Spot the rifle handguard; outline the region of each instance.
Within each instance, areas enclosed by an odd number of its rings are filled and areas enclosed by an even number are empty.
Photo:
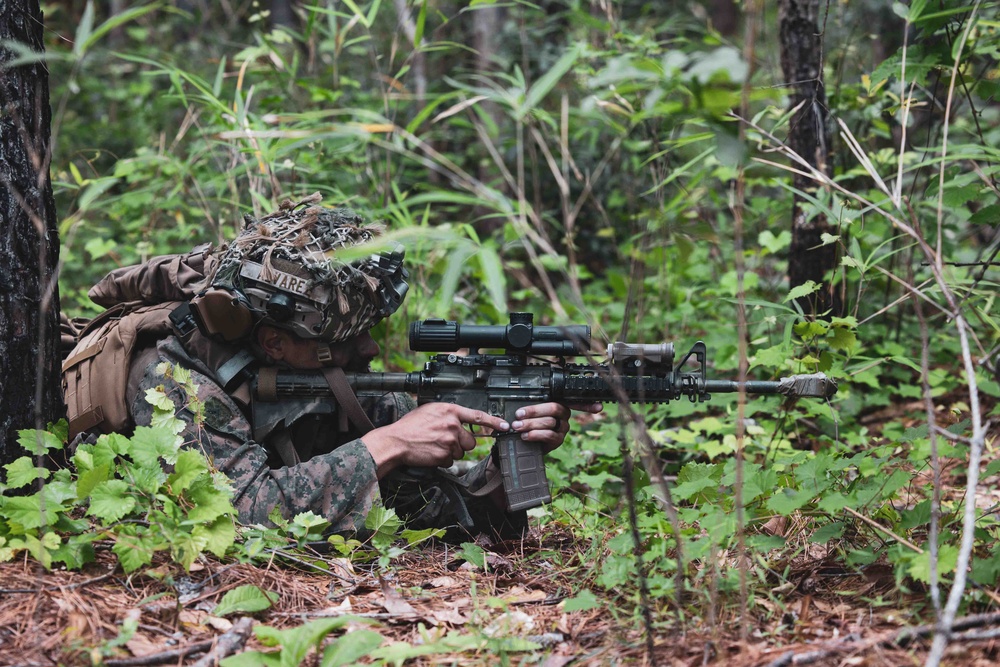
[[[822,373],[797,375],[779,379],[778,394],[793,398],[809,397],[822,398],[831,398],[837,391],[837,383],[835,379],[829,377]]]

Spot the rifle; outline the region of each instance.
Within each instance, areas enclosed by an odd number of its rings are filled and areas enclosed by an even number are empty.
[[[534,326],[532,313],[512,313],[508,325],[467,325],[437,318],[409,324],[409,344],[412,351],[438,352],[421,371],[406,373],[345,373],[348,383],[358,396],[404,391],[416,395],[419,403],[447,402],[486,412],[512,423],[519,408],[549,401],[568,403],[616,402],[622,399],[642,403],[667,403],[687,396],[693,403],[709,400],[712,393],[743,392],[749,394],[828,398],[836,392],[836,382],[821,373],[791,376],[774,381],[709,380],[706,371],[707,348],[700,340],[676,363],[673,343],[639,344],[616,342],[607,346],[607,362],[596,364],[566,363],[565,357],[590,354],[590,326]],[[494,433],[508,511],[527,509],[551,501],[540,444],[524,442],[517,432]],[[288,400],[335,402],[331,387],[321,373],[302,371],[290,372],[280,371],[266,393],[278,399],[273,408]],[[481,349],[504,349],[502,354],[480,353]],[[540,356],[557,357],[555,362],[539,360]],[[684,370],[693,359],[696,369]],[[468,348],[468,355],[455,353]]]

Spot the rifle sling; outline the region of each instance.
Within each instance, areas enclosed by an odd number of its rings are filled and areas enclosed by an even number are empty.
[[[340,419],[340,431],[347,431],[347,419],[364,435],[375,428],[373,424],[364,410],[346,378],[344,371],[338,367],[324,367],[321,371],[325,379],[341,408]]]
[[[491,477],[480,487],[474,490],[469,488],[468,482],[460,475],[456,475],[439,468],[437,473],[443,478],[452,482],[461,487],[464,494],[473,497],[484,497],[489,495],[502,486],[503,479],[499,469],[494,469]]]

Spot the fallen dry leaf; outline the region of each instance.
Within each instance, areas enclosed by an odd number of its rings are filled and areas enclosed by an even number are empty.
[[[428,582],[427,585],[432,588],[439,588],[456,586],[458,582],[455,578],[448,576],[441,576],[433,579]]]
[[[232,629],[233,623],[227,619],[220,617],[208,615],[204,620],[205,625],[224,633]]]
[[[392,616],[415,618],[418,614],[416,609],[400,596],[398,592],[388,584],[384,584],[382,588],[384,597],[377,602]]]
[[[458,609],[452,607],[442,610],[435,610],[430,613],[429,618],[437,623],[453,625],[462,625],[468,622],[469,619],[462,614]]]
[[[162,652],[166,648],[163,642],[153,641],[146,635],[136,633],[131,639],[127,641],[125,645],[134,657],[142,657],[151,655]]]
[[[530,590],[516,585],[500,598],[509,603],[513,603],[536,602],[545,600],[548,596],[546,592],[542,590]]]

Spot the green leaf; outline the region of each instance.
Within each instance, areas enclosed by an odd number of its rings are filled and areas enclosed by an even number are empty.
[[[191,533],[186,533],[182,531],[178,531],[171,535],[170,549],[172,558],[189,571],[195,560],[200,556],[207,546],[208,542],[208,536],[201,530],[194,529]]]
[[[252,613],[265,610],[271,607],[279,598],[278,594],[273,592],[266,592],[254,585],[245,585],[234,588],[226,593],[211,613],[216,616],[225,616],[236,613]]]
[[[422,0],[416,23],[416,27],[414,37],[414,48],[419,48],[421,41],[422,43],[425,28],[427,12],[427,0]]]
[[[333,631],[354,623],[367,622],[359,617],[353,616],[343,616],[335,618],[320,619],[309,622],[299,627],[286,630],[279,630],[266,626],[256,626],[254,630],[259,640],[267,646],[281,646],[280,661],[281,667],[298,667],[302,663],[310,649],[317,647],[324,638]]]
[[[91,501],[87,514],[95,516],[102,520],[105,524],[114,523],[130,513],[135,507],[136,501],[134,497],[129,494],[130,487],[124,480],[112,479],[96,485],[91,493]]]
[[[102,37],[121,25],[154,11],[160,9],[160,3],[153,3],[143,6],[133,7],[119,13],[116,13],[86,36],[80,49],[81,54],[94,46]],[[78,45],[74,43],[74,53],[78,55],[77,50]],[[91,3],[88,1],[88,8],[92,11]],[[91,14],[91,25],[94,19]],[[81,39],[78,32],[77,40]]]
[[[820,290],[821,285],[812,280],[808,280],[804,284],[793,287],[783,301],[784,303],[804,297],[814,293]]]
[[[47,502],[42,493],[28,496],[0,497],[2,511],[9,523],[15,524],[26,530],[53,525],[58,517],[58,512],[66,509],[51,501]]]
[[[783,343],[769,348],[761,349],[754,351],[752,367],[763,366],[766,368],[779,368],[783,366],[786,361],[794,356],[791,346]]]
[[[79,212],[85,212],[90,209],[95,200],[118,183],[119,179],[112,177],[107,177],[91,180],[82,191],[77,201],[77,205]],[[108,240],[92,239],[91,241],[102,241],[110,245],[112,249],[118,245],[112,240]],[[86,248],[93,258],[97,257],[91,249],[90,241],[87,242]]]
[[[937,573],[938,581],[953,572],[957,564],[959,550],[957,546],[944,544],[939,546],[938,554]],[[908,572],[911,577],[926,584],[930,583],[930,551],[925,549],[924,553],[916,555],[909,561]]]
[[[179,494],[186,490],[198,477],[208,472],[209,468],[204,456],[198,451],[191,449],[185,449],[178,454],[173,474],[168,477],[168,483],[173,493]]]
[[[767,507],[776,513],[787,516],[798,510],[809,502],[813,496],[809,493],[787,488],[782,488],[768,500]]]
[[[216,482],[216,477],[222,477],[221,473],[215,473],[213,477],[202,477],[187,490],[186,497],[194,504],[188,511],[187,520],[191,522],[212,523],[222,516],[236,515],[231,501],[232,491],[227,478],[224,485]]]
[[[678,498],[684,500],[696,498],[703,500],[709,500],[717,496],[717,488],[720,483],[723,471],[723,464],[706,464],[694,462],[685,465],[678,474],[677,483],[673,490],[673,494]]]
[[[54,423],[48,424],[46,430],[53,434],[62,444],[68,441],[68,421],[65,419],[61,419]]]
[[[304,528],[306,533],[325,530],[329,525],[329,521],[318,515],[310,511],[298,514],[292,519],[292,524]]]
[[[413,546],[431,538],[444,537],[447,531],[445,529],[433,528],[429,528],[420,530],[404,529],[400,535],[406,542],[408,546]]]
[[[64,444],[57,436],[46,431],[31,429],[18,430],[18,444],[28,453],[38,456],[44,455],[50,451],[58,451],[62,449]]]
[[[458,557],[473,565],[482,569],[486,568],[486,556],[483,548],[473,543],[466,542],[460,545],[461,549]]]
[[[348,633],[327,646],[324,650],[320,663],[320,667],[338,667],[359,664],[360,659],[365,657],[383,643],[384,637],[374,630],[360,629]]]
[[[94,9],[92,0],[88,0],[85,6],[74,37],[73,44],[73,55],[79,59],[83,55],[86,46],[93,30],[94,18]]]
[[[14,489],[26,486],[38,479],[48,479],[50,475],[50,471],[42,467],[36,467],[32,458],[27,456],[23,456],[4,466],[7,472],[5,482],[8,487]]]
[[[788,230],[783,230],[776,236],[769,230],[764,230],[758,236],[758,244],[772,254],[780,252],[791,245],[791,234]]]
[[[265,653],[257,651],[247,651],[236,655],[225,658],[219,663],[220,667],[280,667],[281,663],[279,655],[274,653]]]
[[[604,605],[590,590],[583,590],[574,597],[564,601],[563,608],[565,612],[582,611],[598,608]]]
[[[483,278],[489,293],[493,307],[499,312],[506,312],[507,297],[506,292],[506,277],[500,257],[493,248],[486,246],[481,246],[477,256],[483,274]]]
[[[66,542],[51,551],[52,561],[64,563],[68,569],[77,570],[87,564],[95,561],[95,552],[91,543],[99,538],[95,533],[85,535],[71,535]]]
[[[366,518],[365,527],[373,531],[372,544],[377,548],[384,548],[391,544],[396,538],[399,530],[402,526],[402,522],[398,517],[393,509],[378,505],[371,510]]]
[[[51,570],[52,560],[51,550],[56,549],[60,543],[59,537],[55,533],[49,532],[43,536],[41,540],[32,535],[24,535],[24,541],[25,547],[35,560],[42,564],[46,570]]]
[[[180,448],[176,435],[169,429],[145,427],[141,426],[136,428],[132,440],[132,457],[139,465],[148,466],[159,466],[161,457],[168,461],[174,457]]]
[[[110,463],[114,461],[116,456],[129,455],[131,448],[131,442],[129,438],[119,433],[112,433],[110,434],[101,435],[98,439],[95,452],[95,462],[100,463],[106,462]]]
[[[111,472],[111,466],[104,464],[90,469],[82,470],[78,476],[76,488],[76,498],[82,500],[90,496],[94,488],[99,484],[108,480]]]
[[[145,395],[145,400],[156,409],[165,412],[174,413],[176,407],[172,399],[160,388],[147,389]]]
[[[817,508],[822,511],[831,514],[837,514],[845,508],[852,505],[852,499],[840,493],[834,492],[828,492],[822,496],[817,504]]]
[[[545,74],[536,81],[527,92],[523,104],[514,112],[515,120],[522,120],[526,114],[531,112],[556,85],[559,81],[573,66],[582,53],[582,45],[578,43],[572,46],[561,56],[559,60],[548,69]]]
[[[134,527],[128,526],[117,535],[115,543],[112,547],[112,552],[118,556],[119,561],[126,573],[133,572],[143,566],[151,563],[156,547],[146,535],[136,535]]]
[[[161,467],[128,465],[123,467],[123,471],[122,476],[131,480],[138,492],[148,495],[154,495],[167,480],[167,475]]]
[[[845,526],[842,522],[832,522],[817,529],[809,538],[812,543],[824,544],[838,539],[842,536]]]
[[[233,519],[227,516],[219,516],[212,524],[195,526],[192,532],[205,543],[204,549],[221,558],[225,555],[229,548],[235,543],[236,535],[236,529]]]

